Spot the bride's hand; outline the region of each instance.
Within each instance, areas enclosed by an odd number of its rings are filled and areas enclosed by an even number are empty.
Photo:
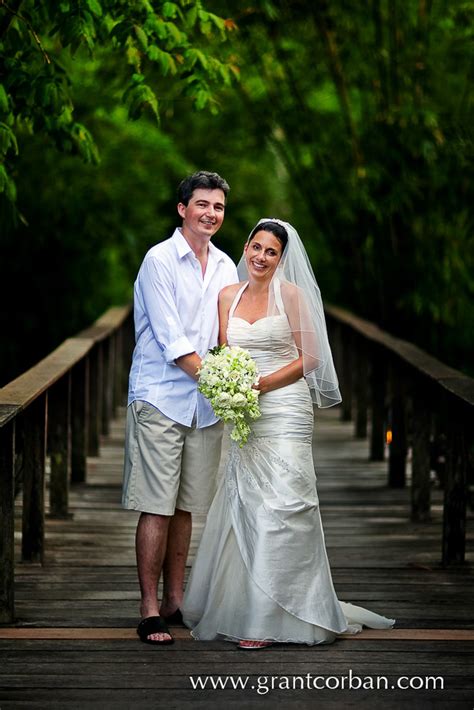
[[[266,384],[266,382],[267,378],[260,375],[259,374],[257,381],[254,383],[253,388],[257,390],[262,394],[268,391]]]

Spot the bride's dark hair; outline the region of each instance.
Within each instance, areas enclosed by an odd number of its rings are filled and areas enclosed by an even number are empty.
[[[280,242],[282,246],[282,252],[287,245],[288,239],[288,235],[287,230],[283,226],[276,222],[270,221],[266,221],[256,225],[256,226],[252,231],[247,241],[249,244],[255,235],[255,234],[261,231],[265,231],[273,234]]]

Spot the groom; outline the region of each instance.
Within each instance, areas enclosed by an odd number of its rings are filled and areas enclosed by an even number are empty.
[[[134,285],[134,311],[136,343],[130,372],[123,495],[123,507],[141,512],[136,533],[136,556],[141,595],[141,621],[136,631],[143,642],[157,644],[174,643],[166,623],[182,624],[181,609],[185,568],[191,533],[191,515],[206,513],[213,497],[220,454],[222,423],[217,420],[209,403],[197,390],[197,372],[203,356],[218,343],[217,301],[219,291],[225,286],[238,281],[236,269],[231,259],[209,241],[222,225],[229,186],[218,174],[200,171],[184,179],[179,186],[177,209],[183,223],[170,238],[152,247],[145,256]],[[157,598],[158,581],[163,570],[163,597],[159,609]]]

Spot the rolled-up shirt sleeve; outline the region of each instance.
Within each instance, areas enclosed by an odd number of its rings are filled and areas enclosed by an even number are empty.
[[[185,334],[185,330],[178,313],[176,305],[172,276],[165,264],[153,257],[148,257],[142,265],[141,282],[141,290],[143,298],[143,304],[154,336],[168,364],[173,364],[176,359],[196,351]]]

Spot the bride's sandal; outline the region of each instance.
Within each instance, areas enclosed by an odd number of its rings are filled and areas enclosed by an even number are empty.
[[[274,645],[274,642],[270,642],[250,640],[241,640],[237,645],[238,648],[245,650],[258,650],[269,647]]]

